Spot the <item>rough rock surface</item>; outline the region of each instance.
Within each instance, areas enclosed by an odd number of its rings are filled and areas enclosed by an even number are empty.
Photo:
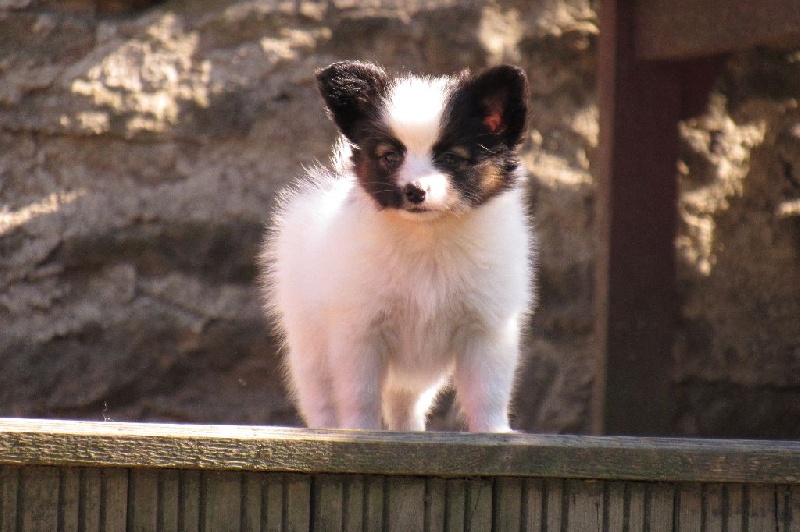
[[[682,124],[683,156],[679,167],[681,189],[679,238],[677,242],[680,260],[681,324],[675,350],[675,372],[678,408],[676,431],[691,434],[758,437],[800,437],[800,106],[800,51],[761,50],[742,53],[729,60],[706,115]]]
[[[292,2],[233,0],[170,0],[145,9],[148,1],[0,0],[0,415],[102,419],[291,424],[299,422],[281,384],[278,357],[260,308],[253,262],[275,193],[305,165],[326,158],[335,130],[326,119],[314,87],[313,69],[345,57],[378,61],[390,68],[443,74],[511,60],[529,72],[533,129],[523,151],[531,175],[531,202],[541,240],[539,308],[532,321],[517,396],[516,426],[535,431],[586,432],[588,425],[592,364],[593,185],[589,165],[597,139],[597,113],[594,100],[594,10],[590,0],[509,1],[489,4],[440,1]],[[677,433],[797,436],[800,425],[800,206],[799,61],[796,54],[761,51],[738,55],[730,62],[708,115],[685,124],[680,236],[682,320],[676,355]],[[446,398],[433,423],[437,428],[458,426]]]

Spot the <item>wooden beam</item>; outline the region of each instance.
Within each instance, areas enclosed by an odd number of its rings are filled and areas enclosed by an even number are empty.
[[[800,442],[712,440],[519,434],[406,433],[323,430],[246,426],[221,426],[0,419],[0,465],[113,467],[291,472],[300,473],[344,473],[449,477],[484,477],[489,476],[664,481],[800,483]]]
[[[637,0],[636,4],[635,39],[637,56],[642,59],[678,59],[712,55],[744,49],[759,45],[786,46],[800,43],[800,2],[793,0]]]
[[[681,68],[679,64],[638,61],[634,54],[634,2],[608,0],[600,3],[600,33],[598,47],[598,78],[600,137],[596,170],[596,223],[598,234],[595,295],[596,315],[596,332],[599,348],[593,403],[592,424],[595,433],[649,435],[670,434],[671,356],[675,318],[675,255],[674,246],[677,204],[676,163],[678,152],[677,124],[682,112]]]

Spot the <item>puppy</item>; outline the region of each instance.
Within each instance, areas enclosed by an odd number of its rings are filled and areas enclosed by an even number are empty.
[[[388,76],[383,69],[370,63],[347,61],[333,64],[315,73],[328,113],[342,134],[336,145],[330,167],[316,167],[282,195],[260,258],[265,304],[285,340],[287,374],[297,405],[308,426],[424,431],[427,414],[438,392],[451,378],[470,432],[509,432],[509,404],[517,363],[521,325],[532,303],[532,241],[520,184],[523,177],[516,149],[526,128],[527,80],[522,69],[502,65],[473,76],[465,72],[455,77]]]

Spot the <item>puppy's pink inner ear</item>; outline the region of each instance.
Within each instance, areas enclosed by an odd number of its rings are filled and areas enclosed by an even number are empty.
[[[493,134],[498,134],[502,133],[505,129],[505,125],[503,122],[503,118],[502,113],[498,110],[494,111],[490,111],[484,118],[483,123]]]
[[[483,101],[484,115],[483,123],[489,130],[493,134],[502,134],[506,129],[506,125],[503,114],[504,108],[502,96],[497,96],[487,98]]]

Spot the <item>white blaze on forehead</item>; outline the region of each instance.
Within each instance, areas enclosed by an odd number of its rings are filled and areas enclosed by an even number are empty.
[[[441,118],[447,95],[448,78],[412,77],[398,79],[388,96],[384,114],[384,119],[398,138],[410,152],[427,153],[438,137]]]

